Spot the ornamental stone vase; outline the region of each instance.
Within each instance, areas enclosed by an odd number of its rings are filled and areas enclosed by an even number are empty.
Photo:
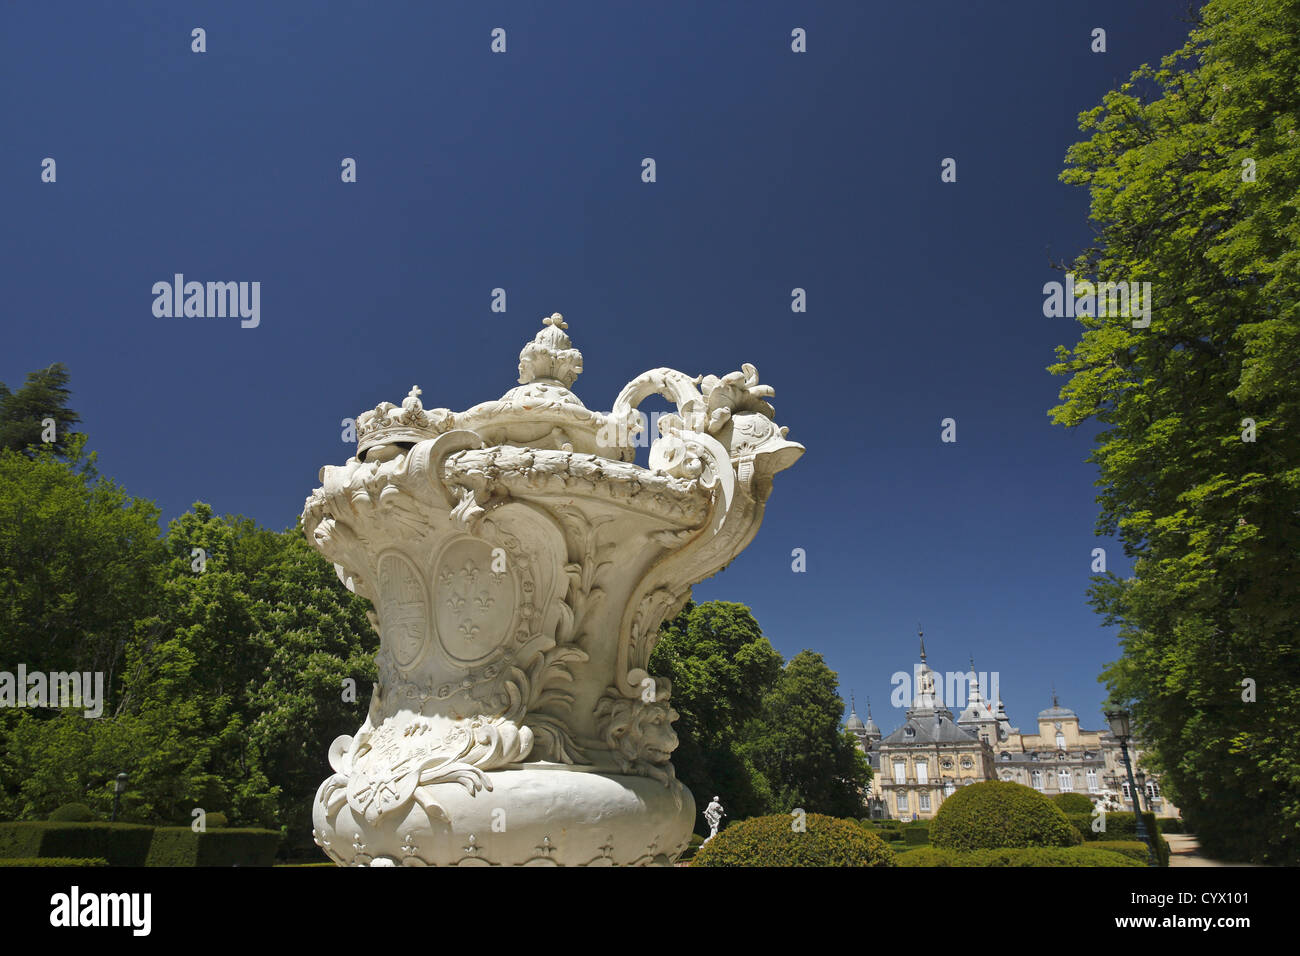
[[[558,313],[520,353],[518,388],[463,412],[423,408],[417,387],[398,406],[385,402],[357,418],[358,454],[341,467],[326,466],[302,513],[305,533],[350,590],[372,602],[371,622],[379,634],[378,677],[363,726],[330,745],[331,776],[320,785],[313,806],[314,838],[340,865],[665,865],[684,851],[693,828],[696,804],[669,762],[677,741],[669,683],[646,672],[660,624],[688,601],[692,585],[724,568],[756,535],[775,474],[793,464],[805,450],[773,422],[772,393],[750,364],[724,376],[691,377],[664,367],[644,373],[625,386],[608,413],[588,410],[570,388],[583,368]],[[666,397],[677,409],[662,418],[644,468],[633,461],[645,424],[637,405],[651,394]]]

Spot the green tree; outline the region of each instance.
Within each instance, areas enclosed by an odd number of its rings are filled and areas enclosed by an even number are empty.
[[[47,368],[28,374],[24,385],[14,392],[0,382],[0,449],[8,449],[34,456],[37,447],[48,445],[56,455],[66,456],[72,448],[76,435],[72,428],[81,421],[79,417],[68,405],[70,391],[68,387],[69,373],[63,364],[55,363]],[[54,441],[46,441],[48,421],[53,421]]]
[[[52,671],[71,670],[103,672],[111,700],[119,684],[119,663],[137,619],[152,613],[163,559],[156,504],[129,496],[115,482],[95,476],[92,457],[83,454],[84,436],[76,436],[68,446],[68,460],[59,460],[49,447],[34,451],[31,459],[10,449],[0,450],[0,670],[14,671],[19,662],[34,670]]]
[[[675,620],[665,622],[650,661],[651,674],[672,680],[672,704],[681,716],[675,725],[681,743],[672,758],[678,777],[694,792],[701,811],[713,794],[722,795],[731,820],[801,808],[807,811],[855,818],[864,815],[861,791],[870,779],[870,768],[850,736],[839,728],[844,703],[836,691],[837,679],[818,654],[805,650],[784,665],[747,607],[737,603],[716,601],[687,605]],[[696,829],[708,832],[700,816]]]
[[[770,812],[790,811],[796,808],[837,817],[859,818],[865,815],[864,791],[871,779],[870,766],[851,735],[839,727],[844,703],[837,690],[838,678],[818,653],[805,649],[788,661],[776,682],[764,696],[761,714],[745,724],[741,751],[754,774]]]
[[[675,619],[664,622],[648,668],[655,677],[667,677],[672,682],[672,704],[681,716],[674,726],[681,742],[672,757],[677,776],[693,791],[701,814],[711,795],[725,793],[729,815],[734,819],[766,813],[766,803],[755,790],[752,775],[739,751],[741,727],[760,713],[764,695],[780,675],[781,657],[763,634],[749,609],[739,603],[715,601],[701,604],[688,603]],[[697,831],[708,833],[701,816],[697,816]]]
[[[199,707],[190,722],[190,733],[203,739],[203,758],[160,775],[189,781],[170,808],[154,810],[162,817],[186,817],[193,806],[228,812],[236,822],[287,826],[297,839],[310,833],[310,804],[316,788],[329,773],[324,744],[340,733],[355,731],[363,719],[375,673],[371,656],[378,641],[366,618],[368,603],[345,590],[330,564],[310,549],[299,529],[271,533],[245,518],[215,516],[209,506],[201,503],[171,524],[167,538],[171,561],[159,613],[142,624],[132,660],[130,693],[146,712],[153,701],[188,701]]]
[[[189,822],[193,808],[228,813],[238,824],[286,827],[297,845],[310,844],[310,805],[317,786],[329,773],[324,745],[337,734],[354,731],[363,719],[375,673],[372,656],[377,640],[366,617],[368,603],[345,590],[331,565],[310,549],[299,529],[273,533],[242,517],[217,517],[208,505],[200,503],[171,523],[164,539],[156,539],[156,509],[147,511],[154,530],[148,580],[153,600],[109,609],[66,601],[68,627],[74,631],[102,611],[116,637],[116,694],[103,718],[87,721],[79,711],[0,711],[0,809],[19,817],[42,818],[62,803],[85,802],[104,814],[111,808],[111,778],[125,770],[131,778],[122,813],[125,819],[171,823]],[[64,523],[39,515],[21,527],[20,541],[45,542],[44,561],[54,569],[74,560],[83,547],[88,560],[109,560],[98,550],[129,539],[112,523],[83,528],[84,539],[68,533]],[[33,476],[71,472],[46,449],[33,462],[9,451],[0,462],[0,479],[9,465],[16,480],[0,490],[29,488]],[[33,613],[33,601],[8,601],[3,608],[16,622]],[[130,516],[131,508],[119,506],[114,513]]]
[[[1135,562],[1133,578],[1100,577],[1090,593],[1097,609],[1120,628],[1124,654],[1104,675],[1117,702],[1131,702],[1149,761],[1210,854],[1293,864],[1300,861],[1300,609],[1300,208],[1300,3],[1210,0],[1186,45],[1155,68],[1144,66],[1079,120],[1088,138],[1069,149],[1063,181],[1088,187],[1098,240],[1073,262],[1077,281],[1150,281],[1155,298],[1149,328],[1133,327],[1132,317],[1091,310],[1078,345],[1060,349],[1052,372],[1069,376],[1052,418],[1070,427],[1092,419],[1103,426],[1090,459],[1100,467],[1099,533],[1118,535]]]

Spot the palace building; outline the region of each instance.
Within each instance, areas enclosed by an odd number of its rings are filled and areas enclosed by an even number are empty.
[[[1119,744],[1107,730],[1083,730],[1076,712],[1061,706],[1054,693],[1051,707],[1038,712],[1036,732],[1024,732],[1011,725],[999,692],[996,702],[985,699],[972,662],[966,706],[956,718],[944,703],[939,675],[929,667],[922,638],[913,699],[902,724],[886,737],[871,718],[870,704],[865,724],[853,708],[845,725],[867,757],[875,775],[866,798],[871,819],[931,819],[945,798],[959,787],[991,779],[1022,783],[1048,795],[1077,791],[1096,801],[1110,799],[1112,808],[1134,810]],[[1160,816],[1177,816],[1179,812],[1161,793],[1158,778],[1141,772],[1141,747],[1128,742],[1136,782],[1143,793],[1143,807]]]

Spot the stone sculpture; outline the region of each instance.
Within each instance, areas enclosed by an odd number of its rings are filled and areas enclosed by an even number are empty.
[[[590,411],[570,390],[583,365],[557,313],[519,354],[519,385],[499,399],[460,412],[424,407],[417,387],[398,406],[386,402],[357,418],[358,454],[342,466],[326,466],[303,511],[304,532],[349,589],[373,602],[372,623],[379,635],[378,674],[367,717],[355,735],[338,737],[328,751],[333,774],[320,785],[313,807],[314,838],[333,860],[342,865],[638,865],[670,863],[686,848],[695,818],[695,802],[674,774],[670,755],[677,745],[669,682],[646,672],[660,623],[685,605],[694,584],[723,568],[751,541],[761,522],[774,475],[802,456],[803,446],[787,440],[752,365],[718,378],[656,368],[629,382],[607,412]],[[662,418],[645,468],[634,462],[645,397],[658,394],[674,403],[677,411]]]
[[[703,814],[707,823],[710,827],[710,835],[702,842],[706,843],[717,835],[722,817],[725,812],[719,801],[719,797],[715,795]]]

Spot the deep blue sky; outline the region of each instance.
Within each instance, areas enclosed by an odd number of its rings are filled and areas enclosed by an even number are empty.
[[[1048,425],[1061,381],[1045,373],[1055,347],[1078,337],[1072,320],[1042,317],[1042,284],[1090,238],[1086,193],[1057,180],[1080,110],[1185,38],[1184,4],[1167,0],[1072,3],[996,3],[69,3],[7,2],[0,14],[0,258],[4,300],[0,379],[16,387],[28,371],[64,361],[101,470],[174,517],[198,499],[280,529],[292,524],[322,465],[347,459],[338,421],[422,385],[426,405],[463,408],[513,387],[518,350],[551,311],[563,311],[587,366],[575,389],[589,407],[607,409],[623,383],[649,367],[722,374],[751,361],[776,391],[777,418],[809,452],[777,481],[765,524],[750,549],[695,596],[745,602],[783,654],[816,648],[889,732],[902,717],[888,707],[891,673],[912,667],[919,619],[935,668],[997,670],[1012,722],[1032,726],[1052,687],[1095,728],[1104,691],[1095,678],[1118,648],[1085,601],[1097,509],[1087,434]],[[261,327],[241,330],[237,320],[153,317],[151,286],[178,271],[192,279],[261,281]],[[358,160],[358,183],[340,183],[341,158]],[[939,421],[957,419],[958,443],[941,444]],[[507,54],[488,51],[493,27],[507,30]],[[1108,53],[1090,53],[1090,31],[1107,29]],[[208,53],[189,52],[193,27],[206,28]],[[793,287],[807,289],[808,313],[790,313]],[[489,311],[492,288],[507,289],[508,313]],[[958,182],[940,183],[942,158],[958,160]],[[792,548],[807,549],[808,573],[791,573]],[[808,53],[790,52],[792,28],[807,30]],[[57,184],[40,182],[42,158],[57,160]],[[658,182],[641,183],[641,159],[656,158]],[[1108,546],[1112,570],[1127,571],[1117,546]]]

